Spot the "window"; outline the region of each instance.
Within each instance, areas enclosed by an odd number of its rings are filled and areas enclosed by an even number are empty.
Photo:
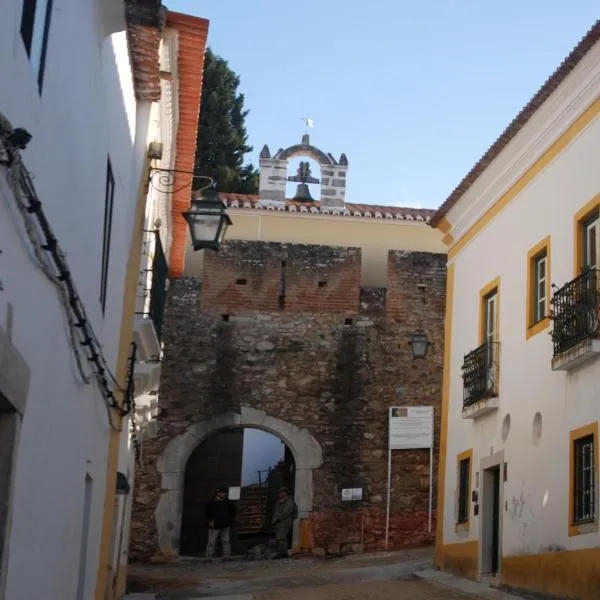
[[[470,463],[470,459],[466,458],[459,462],[459,490],[458,513],[458,517],[457,522],[460,524],[467,523],[469,516],[469,483]]]
[[[497,337],[497,290],[495,290],[484,297],[484,342],[491,344],[496,341]]]
[[[573,470],[574,476],[573,489],[574,501],[573,524],[578,525],[593,522],[596,515],[596,508],[594,452],[594,434],[591,434],[573,441],[574,446],[573,450],[574,460]]]
[[[533,336],[549,326],[549,305],[551,293],[550,268],[550,236],[548,236],[528,252],[527,309],[526,338]]]
[[[569,536],[598,532],[597,507],[598,483],[597,479],[598,459],[598,421],[570,432],[569,485]]]
[[[35,75],[37,80],[39,90],[41,92],[44,78],[47,49],[52,9],[52,0],[23,0],[23,5],[21,23],[21,35]]]
[[[102,255],[101,273],[100,300],[103,314],[105,313],[106,305],[106,298],[110,257],[110,248],[113,210],[115,182],[110,159],[107,160],[106,175],[104,221],[103,232]]]
[[[597,212],[595,214],[582,223],[583,231],[583,263],[580,267],[598,268],[598,259],[600,256],[599,247],[599,218]]]
[[[591,268],[596,269],[600,268],[600,193],[583,206],[574,216],[574,276],[579,276],[584,268]]]

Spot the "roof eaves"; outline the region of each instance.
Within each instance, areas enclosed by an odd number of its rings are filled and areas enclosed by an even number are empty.
[[[433,227],[437,226],[441,220],[460,199],[501,152],[527,123],[548,98],[559,86],[592,48],[600,39],[600,19],[591,28],[578,44],[542,86],[529,102],[518,114],[482,157],[469,172],[440,207],[431,219],[429,224]]]
[[[166,10],[159,0],[126,0],[125,4],[128,42],[133,73],[135,94],[138,101],[148,101],[153,102],[159,100],[161,91],[160,78],[159,52],[161,37],[165,24]]]

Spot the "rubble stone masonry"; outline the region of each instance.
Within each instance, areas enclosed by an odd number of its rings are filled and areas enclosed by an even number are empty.
[[[435,409],[435,458],[438,453],[441,396],[446,264],[446,255],[392,250],[388,255],[388,288],[360,289],[360,249],[236,241],[205,257],[204,282],[187,278],[171,281],[164,331],[164,357],[160,390],[157,437],[143,443],[143,465],[137,473],[130,556],[134,560],[146,560],[158,554],[155,514],[162,488],[156,461],[169,441],[194,423],[226,413],[239,413],[244,404],[308,431],[322,448],[323,464],[313,473],[313,508],[305,523],[309,547],[317,552],[335,552],[351,545],[369,550],[384,548],[389,406],[432,405]],[[427,530],[429,482],[429,450],[393,451],[392,469],[390,549],[433,541]],[[414,360],[410,343],[410,332],[425,331],[431,344],[425,360]],[[343,488],[363,488],[363,501],[341,502]],[[437,467],[434,463],[433,493]]]

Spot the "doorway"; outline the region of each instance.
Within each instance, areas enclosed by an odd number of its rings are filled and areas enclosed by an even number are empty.
[[[483,471],[482,508],[482,544],[481,571],[482,575],[495,575],[499,572],[500,562],[501,524],[501,478],[500,465],[496,465]]]
[[[232,554],[241,554],[254,544],[265,543],[275,535],[271,523],[277,492],[283,486],[288,487],[293,496],[295,479],[295,462],[291,451],[277,436],[255,428],[237,428],[219,431],[206,438],[191,454],[186,466],[184,484],[180,554],[186,556],[201,556],[206,548],[208,529],[204,517],[208,503],[212,500],[217,489],[223,488],[229,491],[237,513],[230,535]],[[217,546],[217,555],[221,552]]]

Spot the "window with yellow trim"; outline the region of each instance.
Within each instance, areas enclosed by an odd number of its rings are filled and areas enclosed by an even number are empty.
[[[585,268],[590,268],[595,269],[600,267],[600,193],[580,209],[575,216],[575,276],[579,275]]]
[[[457,524],[466,524],[469,520],[469,502],[470,480],[470,457],[467,457],[459,461],[459,485]]]
[[[598,421],[579,428],[570,432],[569,471],[569,536],[573,536],[598,532]]]
[[[595,434],[591,433],[573,440],[573,502],[573,525],[581,525],[594,522],[596,515],[596,484],[595,461]]]
[[[547,237],[528,252],[527,307],[527,337],[534,335],[548,326],[549,322],[549,306],[551,294],[550,269],[550,237]]]
[[[457,478],[456,501],[456,531],[468,531],[470,526],[470,506],[472,457],[473,455],[472,448],[457,455]]]

